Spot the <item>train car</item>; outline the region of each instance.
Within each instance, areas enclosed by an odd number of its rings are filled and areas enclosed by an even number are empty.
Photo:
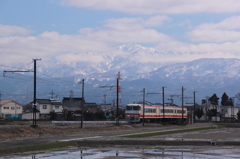
[[[164,114],[163,111],[163,106],[155,105],[144,105],[144,108],[145,110],[143,114],[143,105],[141,104],[127,104],[126,106],[125,113],[125,117],[127,122],[132,123],[138,123],[143,122],[143,118],[144,120],[144,122],[160,122],[165,121],[163,122],[177,123],[181,121],[182,121],[182,116],[183,118],[183,120],[186,121],[187,117],[187,108],[183,108],[183,116],[182,115],[182,107],[170,106],[164,106]],[[144,113],[144,117],[143,116]]]

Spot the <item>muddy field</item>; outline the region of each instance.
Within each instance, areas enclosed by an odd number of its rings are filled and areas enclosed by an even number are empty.
[[[11,123],[1,124],[0,127],[0,140],[9,140],[21,138],[37,137],[55,136],[64,135],[64,136],[68,135],[87,134],[92,132],[93,131],[109,131],[121,129],[127,129],[127,127],[123,126],[116,126],[113,124],[91,124],[83,125],[83,129],[82,127],[81,129],[79,124],[53,124],[50,122],[41,122],[37,123],[38,127],[36,128],[31,127],[32,122],[9,122]]]
[[[79,124],[69,124],[65,125],[59,124],[53,124],[49,122],[44,123],[38,123],[38,128],[32,128],[30,123],[22,123],[6,125],[0,125],[0,148],[14,147],[18,146],[34,144],[53,142],[74,140],[79,141],[92,141],[103,143],[106,141],[113,141],[115,145],[118,145],[118,141],[133,140],[128,138],[118,137],[122,135],[140,133],[155,132],[173,130],[185,129],[201,127],[207,127],[212,126],[219,127],[213,123],[199,123],[191,124],[184,126],[171,125],[151,124],[146,124],[143,126],[140,124],[136,124],[132,125],[124,124],[117,126],[114,124],[88,124],[84,125],[81,129]],[[184,140],[187,144],[187,141],[226,141],[240,141],[240,133],[239,135],[240,128],[236,127],[227,127],[225,128],[208,130],[204,130],[192,132],[180,133],[140,138],[136,140],[142,140],[140,144],[146,144],[150,143],[154,141],[167,140],[165,141],[177,140],[175,141]],[[80,144],[81,147],[85,145]]]

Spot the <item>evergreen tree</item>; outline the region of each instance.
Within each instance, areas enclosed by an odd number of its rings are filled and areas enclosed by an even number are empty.
[[[238,121],[240,118],[240,111],[238,111],[237,116]]]
[[[219,99],[215,93],[209,98],[209,102],[214,105],[218,105],[218,101]]]
[[[222,102],[221,100],[221,105],[223,106],[227,106],[229,101],[229,99],[228,95],[224,92],[221,98]]]
[[[206,99],[202,99],[202,106],[204,103],[205,105],[207,101],[206,100]]]
[[[238,93],[234,96],[239,100],[240,100],[240,93]]]
[[[229,99],[227,104],[230,106],[234,106],[233,98],[231,98]]]
[[[55,111],[50,111],[50,120],[56,120],[57,118],[57,113],[56,115]]]
[[[198,118],[199,119],[203,116],[204,112],[203,114],[203,109],[202,108],[198,108],[195,110],[195,114]]]

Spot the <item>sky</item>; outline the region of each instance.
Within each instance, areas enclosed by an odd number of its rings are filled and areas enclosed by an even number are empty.
[[[192,60],[202,58],[240,58],[240,0],[120,0],[34,0],[23,0],[19,1],[13,0],[0,0],[0,51],[1,63],[7,63],[9,64],[25,62],[31,62],[32,58],[40,58],[46,61],[50,60],[67,61],[93,61],[98,62],[102,54],[111,55],[127,56],[131,53],[117,49],[118,46],[130,44],[138,44],[144,47],[151,48],[156,48],[165,54],[160,53],[154,59],[146,58],[145,62],[159,62],[155,59],[177,62],[183,59],[188,60]],[[174,52],[178,54],[173,57],[169,52]],[[87,54],[81,55],[87,52],[95,53],[90,55]],[[140,58],[144,58],[148,54],[143,54]]]

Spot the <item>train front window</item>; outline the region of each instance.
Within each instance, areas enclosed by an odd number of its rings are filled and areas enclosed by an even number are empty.
[[[134,108],[131,106],[126,106],[126,110],[132,110]]]
[[[140,106],[135,106],[134,105],[133,110],[139,111],[140,110]]]

